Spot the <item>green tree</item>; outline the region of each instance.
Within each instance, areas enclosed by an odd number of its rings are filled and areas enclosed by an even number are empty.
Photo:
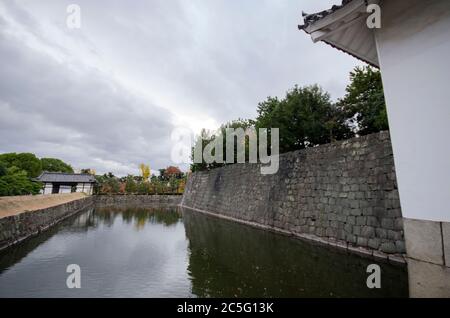
[[[277,98],[270,97],[265,101],[259,104],[257,109],[256,128],[279,128],[280,142],[280,151],[281,153],[313,146],[351,137],[353,134],[346,124],[344,115],[343,117],[339,108],[331,103],[329,94],[317,85],[301,87],[296,86],[287,92],[285,98],[280,100]]]
[[[39,176],[42,171],[42,166],[41,162],[34,154],[30,153],[6,153],[0,155],[0,160],[9,168],[14,166],[22,170],[26,171],[27,175],[32,178]]]
[[[306,86],[302,87],[296,86],[288,91],[284,98],[270,97],[258,104],[256,120],[237,120],[221,126],[218,132],[212,133],[203,129],[192,150],[192,161],[194,157],[194,149],[201,144],[201,149],[217,138],[224,138],[224,155],[226,151],[225,132],[226,127],[235,128],[242,127],[245,131],[247,127],[266,128],[270,136],[271,128],[279,128],[280,153],[316,146],[338,140],[347,139],[355,136],[355,132],[362,135],[388,129],[388,124],[383,90],[380,72],[368,66],[355,68],[350,74],[350,83],[346,89],[346,95],[336,103],[332,103],[330,95],[317,85]],[[226,163],[214,163],[208,164],[204,161],[191,164],[191,171],[207,170],[224,165]],[[248,138],[245,142],[246,156],[248,160]],[[236,162],[237,147],[235,143],[234,153]]]
[[[108,174],[100,175],[96,175],[95,177],[97,182],[96,183],[94,187],[94,193],[98,194],[109,193],[107,194],[112,194],[119,193],[120,189],[120,183],[117,177],[116,177],[110,172],[106,173]]]
[[[27,176],[27,172],[15,166],[6,169],[6,173],[0,176],[0,196],[22,195],[31,194],[38,194],[42,186],[40,183],[31,181]]]
[[[137,190],[138,194],[146,195],[151,193],[151,184],[148,182],[142,181],[144,182],[140,182],[137,186]]]
[[[350,74],[350,83],[346,88],[346,94],[338,103],[353,129],[360,135],[364,135],[380,131],[389,129],[387,117],[386,107],[383,89],[381,75],[379,71],[369,66],[364,67],[356,67]]]
[[[53,158],[41,158],[42,169],[43,171],[54,172],[59,172],[72,173],[74,172],[72,167],[68,164],[59,159]]]
[[[193,172],[207,170],[208,168],[208,164],[207,164],[202,155],[202,162],[195,162],[194,159],[194,149],[199,146],[200,142],[202,144],[202,148],[201,146],[202,152],[204,148],[212,139],[212,137],[206,129],[202,129],[200,134],[195,141],[194,145],[191,150],[191,161],[192,159],[191,170]],[[164,175],[165,169],[159,169],[160,175],[159,177],[161,181],[164,177]]]
[[[96,182],[94,185],[94,194],[98,194],[102,193],[103,183],[104,185],[105,179],[106,179],[104,175],[97,175],[95,176]]]
[[[113,177],[115,178],[108,178],[105,182],[103,186],[106,191],[105,192],[109,193],[116,194],[120,192],[120,184],[117,178]]]
[[[125,191],[130,194],[135,193],[137,190],[137,185],[135,181],[133,176],[132,175],[128,175],[126,178]]]
[[[216,162],[207,164],[202,156],[202,162],[194,163],[194,150],[196,146],[202,143],[202,152],[208,143],[212,141],[216,138],[222,138],[223,142],[223,146],[224,162],[226,159],[225,155],[226,153],[226,129],[229,128],[235,128],[233,129],[242,128],[244,131],[248,128],[254,127],[254,121],[246,119],[239,119],[231,121],[225,124],[221,125],[217,132],[213,132],[207,131],[203,129],[195,142],[195,144],[191,152],[191,157],[193,162],[191,165],[191,171],[195,172],[196,171],[206,170],[216,168],[224,165],[227,163],[218,163]],[[245,137],[245,144],[244,146],[246,158],[248,159],[249,143],[248,137]],[[234,149],[234,162],[237,162],[237,139],[235,136]],[[185,177],[182,174],[181,178]],[[165,175],[165,170],[163,172]],[[164,180],[168,180],[167,178]]]
[[[0,160],[0,177],[1,177],[7,174],[7,169],[6,165],[2,162]]]
[[[202,156],[202,162],[194,163],[194,149],[202,142],[202,152],[207,144],[211,142],[217,138],[222,138],[223,142],[223,148],[224,160],[227,158],[225,157],[226,151],[226,129],[229,128],[235,128],[233,129],[241,128],[245,131],[246,129],[254,126],[253,120],[237,119],[222,125],[217,132],[206,131],[205,129],[202,130],[200,135],[195,142],[195,144],[191,152],[191,158],[193,162],[191,165],[191,171],[195,172],[196,171],[207,170],[222,166],[227,163],[206,163]],[[249,141],[246,136],[244,148],[247,160],[248,159]],[[237,139],[235,136],[234,149],[234,162],[238,161],[237,160]],[[165,169],[160,169],[160,173],[162,173],[165,177],[167,174]],[[170,180],[166,176],[163,180]]]
[[[158,169],[159,173],[158,179],[161,180],[166,180],[166,169],[164,168],[160,168],[162,169]]]
[[[223,148],[224,160],[226,160],[226,128],[238,129],[242,129],[246,133],[247,129],[254,128],[255,124],[253,120],[243,119],[239,118],[229,122],[221,126],[219,135],[223,138]],[[236,137],[235,136],[233,142],[234,146],[233,153],[234,158],[233,159],[236,163],[238,159],[237,155],[238,149],[238,143],[243,142]],[[243,140],[244,145],[244,149],[245,155],[246,160],[249,160],[249,139],[246,134],[244,142]]]

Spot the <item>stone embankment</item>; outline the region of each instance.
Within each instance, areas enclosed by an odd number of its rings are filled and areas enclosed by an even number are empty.
[[[261,175],[259,164],[235,164],[211,170],[193,173],[188,180],[182,206],[225,218],[347,249],[351,251],[401,262],[405,251],[402,216],[397,186],[392,148],[388,132],[381,132],[361,137],[332,143],[280,155],[279,171],[272,175]]]
[[[56,224],[62,220],[81,211],[93,206],[94,202],[94,197],[86,195],[82,193],[72,193],[70,194],[40,195],[32,196],[0,197],[0,250],[41,232]]]
[[[111,206],[118,207],[161,207],[176,206],[181,202],[182,196],[178,195],[114,195],[88,196],[82,193],[72,193],[70,194],[59,194],[28,196],[0,197],[0,250],[17,243],[29,237],[37,234],[47,229],[68,217],[77,213],[96,206],[105,207]]]

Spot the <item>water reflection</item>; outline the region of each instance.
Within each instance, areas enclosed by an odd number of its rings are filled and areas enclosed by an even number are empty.
[[[181,218],[181,212],[176,208],[113,208],[110,207],[106,208],[100,208],[96,209],[98,219],[108,226],[112,226],[117,216],[120,216],[126,224],[133,224],[137,230],[145,229],[144,228],[146,224],[162,224],[166,226],[171,226],[177,224]]]
[[[184,229],[179,210],[162,208],[160,209],[140,209],[134,210],[98,209],[86,211],[64,221],[50,230],[43,233],[7,250],[0,254],[0,297],[185,297],[190,296],[190,282],[186,271],[188,259],[187,254],[187,243]],[[68,264],[78,264],[82,270],[81,289],[67,289],[66,284],[66,269]]]
[[[192,290],[195,295],[202,297],[408,297],[406,268],[380,263],[382,270],[382,288],[370,290],[366,286],[367,273],[365,268],[374,261],[343,252],[310,244],[305,242],[232,222],[221,220],[185,210],[183,214],[186,232],[189,242],[190,255],[188,268],[192,281]]]
[[[402,297],[407,295],[407,276],[405,268],[382,263],[382,290],[369,290],[366,286],[366,266],[374,261],[313,245],[297,240],[189,211],[172,208],[147,209],[143,208],[97,208],[86,211],[68,219],[47,231],[18,245],[0,253],[0,297],[225,297],[341,297],[363,296]],[[82,288],[68,290],[65,285],[67,264],[79,264],[82,270]]]

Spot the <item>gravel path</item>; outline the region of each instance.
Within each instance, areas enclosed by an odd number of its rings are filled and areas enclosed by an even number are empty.
[[[68,194],[54,194],[40,195],[10,196],[0,197],[0,218],[18,214],[22,213],[26,211],[32,211],[50,207],[58,205],[82,198],[87,195],[83,193],[70,193]]]

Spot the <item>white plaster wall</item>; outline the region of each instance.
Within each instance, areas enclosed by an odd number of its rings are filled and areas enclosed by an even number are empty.
[[[76,188],[76,192],[84,192],[83,187],[83,183],[78,183]]]
[[[385,93],[401,203],[404,217],[440,221],[450,221],[450,0],[389,0],[381,2],[382,26],[376,32],[377,47]]]
[[[41,190],[42,194],[51,194],[52,192],[52,184],[50,183],[46,183],[42,191]]]
[[[93,189],[92,184],[86,184],[85,187],[85,192],[90,195],[91,195],[93,191],[92,191]]]
[[[61,185],[60,188],[59,193],[71,193],[71,187],[69,186],[65,186]]]
[[[89,183],[78,183],[77,186],[76,192],[83,192],[88,194],[92,194],[92,185]],[[84,184],[84,188],[83,186]]]

